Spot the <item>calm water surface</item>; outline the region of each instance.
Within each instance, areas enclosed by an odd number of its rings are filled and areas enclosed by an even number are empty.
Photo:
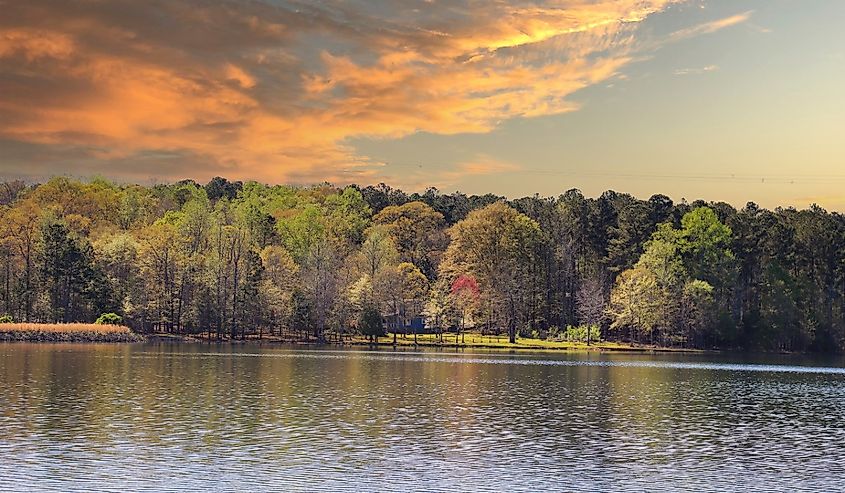
[[[54,345],[0,344],[0,491],[370,491],[845,491],[845,371],[842,360],[811,361],[802,359],[736,360],[726,356],[539,354],[298,350],[274,348],[190,345]]]

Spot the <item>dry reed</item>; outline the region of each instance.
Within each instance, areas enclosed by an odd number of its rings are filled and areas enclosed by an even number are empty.
[[[0,341],[30,341],[63,342],[133,342],[143,340],[140,336],[134,334],[127,326],[80,323],[0,323]]]

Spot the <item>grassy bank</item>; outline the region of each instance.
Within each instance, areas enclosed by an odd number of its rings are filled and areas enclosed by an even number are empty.
[[[76,323],[62,324],[20,323],[1,323],[0,328],[0,341],[53,342],[139,342],[144,340],[142,336],[132,333],[128,327],[116,325],[107,325]]]
[[[442,343],[439,334],[418,334],[416,344],[412,335],[404,336],[400,333],[396,339],[396,347],[427,347],[476,349],[574,351],[606,351],[663,352],[697,352],[697,350],[628,344],[615,342],[596,342],[589,345],[585,343],[527,338],[518,338],[515,344],[510,343],[506,335],[482,335],[478,333],[467,333],[456,338],[454,333],[444,334]],[[341,342],[330,335],[326,345],[394,347],[393,334],[382,337],[379,337],[375,343],[360,335],[344,336]],[[269,336],[265,334],[262,338],[252,335],[243,340],[237,339],[230,342],[312,345],[319,344],[312,338],[307,340],[300,337],[281,337],[274,335]],[[219,342],[214,339],[208,340],[205,334],[198,334],[188,337],[165,334],[150,336],[151,340],[165,340],[195,342]]]
[[[474,333],[469,333],[457,337],[453,334],[445,334],[441,342],[439,334],[423,334],[417,335],[416,345],[421,347],[466,348],[491,349],[526,350],[592,351],[678,352],[694,351],[678,348],[668,348],[644,345],[636,345],[613,342],[595,342],[588,345],[582,342],[559,341],[528,338],[517,338],[516,343],[510,343],[507,336],[485,335]],[[413,335],[404,336],[400,333],[396,339],[396,346],[415,346]],[[382,346],[392,346],[394,343],[393,334],[378,338],[377,345]],[[355,336],[349,342],[355,345],[372,345],[365,337]]]

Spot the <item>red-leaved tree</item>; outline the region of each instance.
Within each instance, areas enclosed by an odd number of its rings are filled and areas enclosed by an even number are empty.
[[[468,311],[473,309],[477,304],[480,297],[480,289],[475,278],[469,275],[460,275],[452,282],[450,290],[451,295],[461,315],[460,322],[457,329],[463,343],[463,331],[465,327],[466,315]],[[456,333],[456,345],[458,336]]]

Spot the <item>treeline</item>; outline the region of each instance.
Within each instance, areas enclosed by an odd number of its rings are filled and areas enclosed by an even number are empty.
[[[408,194],[384,185],[337,188],[327,184],[309,187],[271,186],[215,178],[203,186],[190,180],[156,186],[118,185],[98,178],[87,182],[56,178],[38,186],[12,181],[0,184],[0,315],[19,322],[91,322],[104,313],[117,313],[137,332],[207,333],[216,338],[235,338],[258,334],[290,334],[322,340],[382,332],[382,322],[394,333],[423,316],[428,330],[473,331],[517,337],[555,338],[567,333],[587,333],[586,337],[684,347],[840,351],[845,341],[845,217],[819,208],[763,210],[751,202],[741,210],[720,202],[675,203],[660,194],[645,200],[610,191],[591,199],[572,189],[555,198],[533,196],[510,201],[494,195],[443,194],[432,188],[421,194]]]

